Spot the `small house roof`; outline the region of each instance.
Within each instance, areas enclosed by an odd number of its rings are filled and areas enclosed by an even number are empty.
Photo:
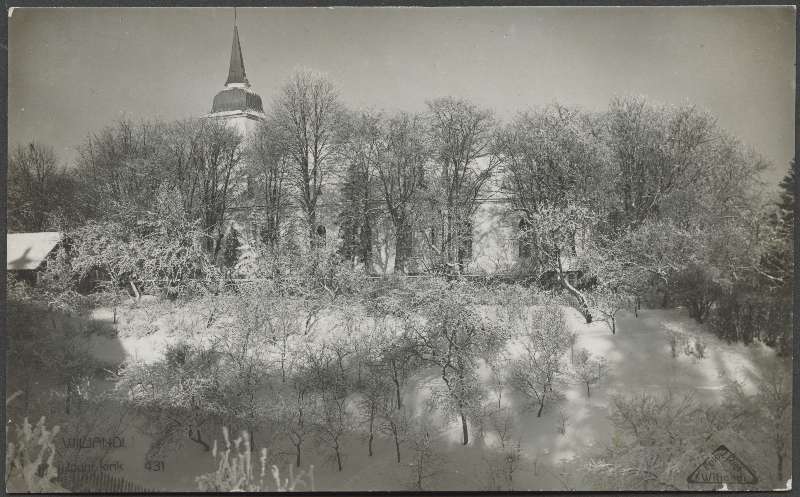
[[[7,233],[7,270],[11,271],[16,270],[34,270],[38,268],[46,258],[55,248],[62,239],[62,233],[58,232],[39,232],[35,233]]]

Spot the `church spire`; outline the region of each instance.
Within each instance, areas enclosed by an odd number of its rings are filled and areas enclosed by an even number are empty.
[[[236,15],[236,9],[234,9],[233,39],[228,77],[224,89],[217,93],[213,100],[211,115],[231,119],[242,117],[246,120],[263,118],[263,109],[261,97],[250,89],[250,85],[245,72],[241,47],[239,39]]]
[[[234,13],[235,17],[234,24],[234,34],[232,46],[228,78],[225,85],[237,84],[249,87],[249,83],[246,76],[243,59],[241,47],[239,39],[237,21],[236,10],[234,7]]]

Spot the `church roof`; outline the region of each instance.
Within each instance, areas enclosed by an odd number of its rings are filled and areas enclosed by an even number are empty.
[[[238,26],[234,23],[233,39],[228,77],[224,88],[213,99],[211,114],[250,113],[263,114],[262,98],[249,88],[250,84],[246,76],[238,30]]]
[[[249,82],[247,80],[238,32],[238,26],[234,25],[234,35],[232,44],[228,78],[227,79],[225,85],[227,86],[231,84],[241,84],[249,86]]]
[[[236,111],[253,111],[259,113],[263,113],[262,101],[260,96],[248,88],[234,87],[230,87],[222,90],[214,97],[212,108],[212,113]]]

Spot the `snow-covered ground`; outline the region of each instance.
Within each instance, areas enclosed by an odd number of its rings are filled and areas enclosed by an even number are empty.
[[[574,350],[584,348],[596,357],[605,357],[609,367],[607,376],[592,389],[591,397],[587,398],[585,386],[572,381],[560,386],[565,398],[546,409],[539,419],[509,387],[504,390],[501,403],[514,413],[513,439],[519,440],[523,458],[514,477],[514,488],[520,490],[562,490],[566,488],[559,473],[561,461],[587,451],[595,451],[610,441],[612,427],[608,418],[610,397],[616,393],[661,392],[670,389],[673,393],[696,392],[700,401],[719,401],[724,385],[731,380],[741,381],[747,389],[760,361],[773,353],[762,345],[727,344],[718,340],[696,323],[682,310],[641,310],[637,318],[627,312],[618,315],[616,335],[604,322],[585,323],[577,310],[564,308],[569,328],[579,335]],[[353,435],[345,443],[344,469],[340,474],[329,460],[324,448],[308,448],[304,454],[305,464],[315,464],[316,490],[398,490],[411,488],[410,449],[404,448],[404,461],[399,465],[395,462],[393,445],[387,437],[376,439],[374,457],[368,457],[365,438]],[[430,431],[439,463],[437,473],[426,488],[433,490],[486,490],[487,466],[483,459],[497,439],[490,433],[482,440],[477,435],[477,427],[471,425],[471,441],[468,447],[461,446],[459,422],[442,419],[437,413],[429,414]],[[185,330],[204,329],[207,316],[189,310],[182,318],[166,314],[152,318],[152,327],[145,333],[134,333],[124,320],[133,318],[133,312],[118,316],[119,337],[115,338],[93,337],[93,354],[108,361],[136,360],[153,361],[160,357],[166,344],[179,340],[203,341],[203,333]],[[126,448],[117,450],[109,458],[126,462],[125,478],[152,488],[189,491],[195,490],[194,476],[215,469],[211,455],[190,441],[167,459],[164,473],[144,469],[144,458],[149,442],[131,427]],[[415,384],[405,393],[408,405],[419,404],[438,381],[434,370],[426,370],[415,375]],[[704,359],[683,354],[673,357],[670,351],[670,333],[675,333],[689,341],[700,339],[707,345]],[[94,315],[95,319],[112,321],[111,311],[100,309]],[[562,435],[558,429],[561,412],[568,417],[566,432]],[[482,375],[492,400],[489,370],[484,369]]]

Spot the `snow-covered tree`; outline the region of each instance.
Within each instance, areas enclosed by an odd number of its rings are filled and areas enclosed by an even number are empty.
[[[460,273],[469,261],[472,241],[472,227],[471,220],[478,206],[478,199],[497,165],[491,150],[495,122],[492,111],[480,107],[466,100],[448,97],[427,101],[427,119],[436,173],[432,181],[427,184],[425,208],[430,216],[422,233],[435,262],[445,268],[447,272]]]
[[[412,254],[414,225],[420,220],[414,219],[424,214],[417,209],[414,203],[420,199],[420,194],[426,187],[426,165],[431,159],[431,148],[423,117],[415,114],[400,113],[388,118],[384,124],[385,153],[382,160],[377,165],[377,172],[386,211],[391,219],[395,233],[395,258],[394,265],[396,273],[408,271],[407,265]]]
[[[569,334],[561,309],[555,306],[545,306],[534,311],[530,322],[524,324],[528,326],[528,332],[522,343],[523,352],[511,365],[511,374],[512,382],[516,389],[538,408],[537,417],[541,417],[542,412],[548,403],[561,397],[558,383],[566,372],[561,361],[569,346]]]
[[[579,269],[576,265],[578,259],[576,255],[576,236],[587,233],[594,222],[594,215],[586,208],[578,204],[569,204],[565,206],[542,206],[536,211],[527,214],[528,227],[528,233],[537,240],[537,249],[533,254],[537,261],[537,266],[544,272],[553,272],[560,286],[576,299],[578,311],[583,315],[587,323],[591,323],[593,318],[586,295],[575,283],[570,281],[569,273]]]
[[[573,375],[578,380],[586,387],[587,398],[591,396],[591,387],[603,379],[607,374],[607,362],[604,357],[599,357],[595,358],[585,349],[581,349],[577,352],[573,366]]]
[[[297,71],[281,89],[270,112],[272,116],[272,122],[282,136],[286,136],[285,144],[291,172],[290,179],[297,202],[301,207],[306,221],[309,243],[313,246],[317,238],[318,202],[333,176],[337,142],[336,136],[342,110],[336,89],[332,83],[322,75],[307,71]]]
[[[479,408],[485,393],[477,375],[479,358],[490,357],[497,352],[508,337],[508,332],[505,328],[483,318],[470,305],[471,288],[458,283],[451,286],[448,292],[429,295],[430,299],[421,309],[425,321],[414,330],[414,341],[417,349],[425,360],[438,368],[445,387],[443,395],[437,397],[446,412],[460,418],[462,427],[462,444],[469,444],[468,417]]]
[[[637,395],[617,396],[611,399],[611,419],[615,431],[610,445],[599,455],[586,457],[585,465],[586,477],[596,488],[609,489],[627,488],[645,490],[679,490],[686,487],[686,476],[703,461],[705,447],[700,443],[703,427],[700,422],[703,412],[693,395],[679,395],[669,391],[665,395],[642,393]]]
[[[412,488],[417,491],[428,490],[427,486],[431,479],[438,475],[442,469],[442,462],[441,458],[435,451],[431,434],[432,428],[429,424],[421,421],[416,421],[413,426],[410,432],[409,443],[412,453],[412,459],[409,466]]]

